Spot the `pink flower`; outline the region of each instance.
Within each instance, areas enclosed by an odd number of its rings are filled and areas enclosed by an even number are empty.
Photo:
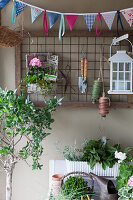
[[[131,176],[128,181],[129,186],[132,187],[133,187],[133,176]]]
[[[36,66],[41,67],[42,65],[41,61],[39,60],[41,59],[39,59],[35,57],[35,58],[32,59],[29,64],[31,66]]]
[[[37,12],[40,10],[37,8],[35,8],[34,11]]]

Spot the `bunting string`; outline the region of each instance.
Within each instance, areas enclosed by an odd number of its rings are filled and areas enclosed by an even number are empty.
[[[88,15],[88,13],[69,13],[64,13],[64,15],[83,15],[81,16],[85,15]],[[31,4],[29,4],[25,2],[24,3],[24,4],[30,7],[37,8],[40,10],[44,11],[45,9],[35,6]],[[47,12],[61,14],[59,15],[63,14],[63,13],[55,11],[50,10],[46,10]],[[120,12],[129,10],[132,8],[128,8],[120,10]],[[100,14],[106,13],[110,13],[115,11],[110,11],[108,12],[103,12]],[[22,1],[20,0],[15,0],[17,1],[22,3]],[[90,14],[98,14],[96,13],[89,13]]]
[[[99,36],[101,32],[101,26],[99,31],[98,32],[99,23],[100,23],[102,27],[102,18],[103,18],[109,30],[111,30],[114,19],[117,13],[117,35],[119,35],[119,24],[122,30],[124,30],[124,28],[122,23],[121,14],[125,18],[127,22],[130,26],[131,27],[133,23],[133,8],[129,8],[121,10],[115,11],[104,12],[98,13],[65,13],[49,10],[41,8],[25,2],[22,0],[13,0],[12,19],[12,21],[13,25],[16,21],[16,17],[25,9],[23,8],[27,7],[27,6],[31,8],[31,17],[32,23],[42,14],[40,13],[44,13],[43,24],[43,28],[46,33],[46,36],[48,36],[48,32],[47,17],[48,15],[50,28],[52,28],[60,16],[59,35],[59,41],[61,41],[61,37],[65,34],[65,24],[64,17],[66,16],[67,21],[71,31],[72,31],[74,25],[78,17],[79,16],[83,16],[89,31],[91,31],[97,17],[96,30],[96,35]],[[0,0],[0,9],[1,9],[11,0]]]
[[[96,34],[98,38],[101,32],[101,28],[99,32],[98,31],[99,20],[100,21],[102,26],[102,20],[101,15],[102,14],[98,13],[98,18],[96,28]]]
[[[13,0],[13,4],[12,15],[12,23],[15,24],[16,20],[16,2],[17,1]]]
[[[61,32],[62,32],[62,36],[64,36],[65,32],[65,25],[64,18],[64,14],[61,14],[61,17],[59,31],[59,40],[61,43]],[[63,33],[62,30],[62,28],[63,29]]]
[[[117,34],[119,37],[119,22],[123,31],[124,29],[121,18],[119,9],[117,12]]]
[[[46,30],[46,35],[48,38],[48,31],[47,22],[46,11],[45,9],[44,13],[43,26],[45,32]]]

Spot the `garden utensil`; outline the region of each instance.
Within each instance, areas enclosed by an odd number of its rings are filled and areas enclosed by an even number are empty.
[[[82,87],[82,93],[86,93],[87,91],[87,72],[88,60],[86,59],[84,59],[84,75],[83,79],[84,77]]]
[[[84,78],[84,58],[82,56],[81,61],[81,77],[79,77],[79,90],[82,94],[83,92],[83,88],[82,90]]]
[[[118,193],[112,181],[104,178],[102,177],[97,176],[96,174],[90,173],[90,177],[91,175],[97,182],[100,188],[100,196],[99,200],[118,200]]]

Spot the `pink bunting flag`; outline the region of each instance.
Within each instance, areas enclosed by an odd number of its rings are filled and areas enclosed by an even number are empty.
[[[133,8],[130,9],[121,11],[121,12],[130,26],[131,28],[133,21]]]
[[[71,31],[72,31],[74,25],[77,19],[78,15],[66,15],[67,20]]]

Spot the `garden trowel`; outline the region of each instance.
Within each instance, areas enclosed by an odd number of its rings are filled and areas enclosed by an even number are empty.
[[[82,86],[82,93],[86,93],[87,91],[87,74],[88,60],[86,59],[84,59],[84,78]]]
[[[79,77],[79,90],[82,94],[83,92],[82,90],[84,78],[84,58],[81,58],[81,77]]]
[[[81,77],[79,77],[79,91],[82,93],[86,93],[87,91],[87,67],[88,63],[87,59],[81,58]]]

